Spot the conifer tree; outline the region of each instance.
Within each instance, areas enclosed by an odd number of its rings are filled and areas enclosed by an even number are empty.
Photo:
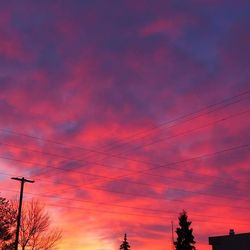
[[[177,250],[194,250],[196,249],[194,245],[196,242],[194,241],[193,230],[190,226],[192,222],[190,221],[188,221],[188,217],[186,211],[184,211],[180,214],[179,219],[179,226],[181,226],[176,229],[177,237],[177,241],[174,242],[175,248]]]
[[[124,239],[124,240],[120,246],[120,250],[129,250],[130,248],[130,246],[128,242],[127,241],[127,236],[125,232]]]

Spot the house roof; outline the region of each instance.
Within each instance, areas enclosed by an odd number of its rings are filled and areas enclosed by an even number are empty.
[[[244,241],[248,241],[250,244],[250,233],[244,233],[240,234],[236,234],[220,236],[209,237],[209,244],[212,245],[217,245],[225,243],[223,242],[227,242]]]

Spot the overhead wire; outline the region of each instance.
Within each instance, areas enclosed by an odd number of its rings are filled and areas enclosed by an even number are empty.
[[[188,162],[191,162],[198,159],[206,158],[214,156],[225,153],[244,148],[248,148],[250,146],[250,142],[249,144],[245,144],[234,147],[229,148],[218,151],[212,152],[214,153],[205,154],[190,158],[185,159],[180,161],[170,162],[166,164],[162,165],[155,165],[155,167],[151,168],[149,170],[153,170],[157,168],[164,168],[176,170],[176,168],[171,165],[176,165]],[[5,156],[0,156],[0,158],[8,160],[14,161],[31,164],[37,164],[35,163],[30,161],[17,159],[13,159]],[[110,180],[116,180],[114,181],[120,180],[125,177],[132,176],[129,174],[126,175],[113,177],[104,177]],[[70,169],[64,169],[52,166],[49,166],[45,164],[39,164],[42,166],[49,168],[65,171],[73,171]],[[225,178],[216,176],[214,175],[206,174],[202,174],[202,176],[210,177],[219,179],[220,180],[226,180]],[[137,173],[144,173],[144,171],[148,171],[149,169],[148,169],[146,170],[135,171],[134,170],[133,175]],[[74,173],[85,174],[83,171],[74,171]],[[187,173],[187,171],[182,169],[179,170],[182,172]],[[126,182],[131,182],[128,180],[123,180]],[[246,182],[247,185],[250,182]],[[93,184],[97,184],[95,183],[91,183],[91,185]],[[200,178],[201,174],[199,174]]]
[[[127,206],[125,205],[109,204],[101,202],[94,202],[90,201],[66,198],[62,198],[52,195],[46,195],[36,194],[29,192],[24,193],[27,195],[43,197],[49,198],[53,198],[74,202],[74,201],[84,203],[94,203],[95,205],[99,205],[111,207],[116,207],[132,209],[145,210],[158,213],[173,213],[173,211],[162,210],[154,209],[149,209]],[[147,214],[143,213],[143,214],[124,212],[119,212],[112,210],[113,211],[108,210],[88,208],[84,207],[67,206],[60,204],[57,203],[52,205],[56,207],[73,208],[78,208],[82,210],[89,211],[95,211],[99,213],[107,212],[108,213],[112,214],[125,215],[140,216],[158,218],[167,218],[164,216],[151,214]],[[225,217],[217,216],[207,215],[206,218],[226,219]],[[198,217],[205,217],[203,216],[205,215],[194,212],[191,214],[194,215]],[[18,193],[19,191],[7,189],[4,189],[5,191]],[[239,221],[236,222],[239,224],[250,225],[247,223],[242,223]],[[49,207],[51,203],[46,203]],[[248,209],[250,208],[246,208],[244,209]],[[210,222],[212,221],[208,221],[206,222]]]
[[[0,128],[0,132],[1,131],[5,133],[12,134],[19,136],[22,136],[33,139],[38,140],[45,142],[51,143],[57,145],[65,146],[67,148],[75,148],[83,150],[88,152],[95,153],[103,155],[110,157],[120,158],[120,156],[118,155],[113,155],[106,152],[103,152],[98,150],[86,148],[79,145],[76,145],[57,141],[43,138],[36,136],[24,133],[22,133],[11,130]],[[232,99],[239,98],[237,97],[248,95],[250,92],[250,90],[226,99],[217,103],[207,106],[203,108],[198,111],[194,112],[181,116],[182,117],[187,117],[197,113],[201,113],[201,110],[205,110],[218,105]],[[250,96],[248,96],[235,101],[231,103],[227,103],[223,106],[208,112],[214,112],[234,104],[241,102],[241,101],[249,98]],[[164,126],[173,122],[181,120],[183,118],[176,118],[176,119],[169,121],[164,122]],[[191,116],[191,120],[198,118],[196,117],[192,118]],[[199,117],[203,115],[205,114],[200,114]]]
[[[78,199],[73,199],[58,197],[58,193],[55,193],[51,195],[46,194],[42,193],[36,193],[38,194],[33,194],[35,195],[43,197],[48,197],[65,200],[80,201],[85,201],[85,199],[77,200]],[[196,205],[197,201],[190,200],[187,200],[172,198],[165,198],[161,200],[176,202],[195,203]],[[240,206],[220,204],[221,207],[223,207],[235,209],[244,209],[248,210],[250,208],[248,207],[242,207]],[[209,206],[214,206],[214,203],[211,203],[200,201],[199,202],[200,205]],[[58,183],[59,184],[75,186],[78,186],[73,184]],[[51,183],[53,182],[41,180],[43,182],[47,183]],[[5,189],[1,189],[7,191],[13,191],[14,193],[14,190]],[[135,194],[128,194],[132,196],[138,196]],[[100,205],[100,204],[95,201],[95,202],[91,202],[96,204],[96,203]],[[4,175],[12,176],[14,175],[6,174]],[[114,193],[111,189],[109,192]],[[157,198],[153,197],[151,198],[155,199]],[[144,196],[143,196],[141,197],[148,198]],[[106,191],[104,190],[100,189],[102,190],[100,191]],[[35,180],[38,181],[40,180]],[[1,172],[0,174],[2,174]],[[126,194],[125,192],[124,194]],[[120,206],[119,204],[118,206]],[[130,208],[132,208],[131,206]]]
[[[218,120],[214,122],[212,122],[206,125],[202,126],[199,127],[188,131],[183,132],[179,134],[172,136],[172,138],[182,135],[187,134],[191,132],[193,132],[206,127],[210,126],[219,122],[224,121],[235,116],[244,114],[246,111],[246,114],[249,110],[241,112],[239,114],[235,114]],[[122,157],[123,159],[136,162],[138,163],[149,164],[147,165],[151,164],[151,165],[155,163],[150,163],[143,161],[138,160],[130,159],[126,157]],[[106,164],[101,163],[101,164],[97,162],[90,162],[88,163],[95,164],[101,166],[107,166]],[[111,166],[114,168],[117,168],[124,169],[116,166],[115,166]],[[74,158],[69,159],[71,160],[75,161],[76,160]],[[54,156],[59,157],[60,157],[59,155],[55,155],[54,153]],[[167,138],[167,139],[171,139],[171,136]],[[50,152],[49,155],[53,156],[53,153],[52,155]],[[62,157],[67,159],[67,157],[63,156]],[[82,160],[78,159],[76,161],[80,161]],[[48,154],[46,151],[45,154]],[[109,168],[110,166],[110,165],[108,166]],[[38,152],[37,150],[36,152]]]
[[[179,125],[178,121],[187,122],[191,121],[202,116],[210,114],[219,110],[221,110],[230,106],[236,104],[249,98],[250,96],[247,96],[234,101],[229,103],[227,103],[220,107],[220,106],[212,110],[210,110],[204,114],[202,112],[200,115],[199,113],[212,107],[214,107],[224,103],[225,102],[241,96],[248,95],[250,92],[249,90],[238,95],[223,100],[223,101],[212,104],[197,111],[184,115],[172,120],[163,122],[159,125],[154,127],[153,131],[154,130],[161,127],[171,124],[173,124],[167,127],[168,129]],[[122,153],[107,155],[107,157],[120,157],[125,156],[123,151]],[[140,145],[142,146],[138,146],[135,148],[129,149],[124,152],[126,153],[132,151],[130,150],[135,150],[140,148],[141,147],[148,146],[144,144]],[[131,143],[133,140],[120,144],[127,144]],[[140,138],[133,137],[134,141],[136,139],[142,139],[142,137],[138,137]],[[109,148],[109,151],[113,149],[115,148]],[[156,141],[152,143],[153,144],[158,142]],[[192,116],[196,114],[198,114],[197,116]],[[151,142],[147,145],[150,146]],[[102,160],[106,159],[106,157],[102,159]],[[185,118],[189,118],[190,119],[183,119]],[[143,137],[144,139],[146,136]]]
[[[102,187],[101,188],[96,186],[94,187],[89,187],[89,185],[83,184],[81,184],[81,187],[87,188],[88,189],[92,189],[96,190],[109,192],[114,193],[122,194],[124,195],[135,196],[135,194],[133,193],[121,192],[116,190],[112,190],[106,189]],[[146,196],[149,198],[153,198],[155,197],[151,195],[137,194],[136,193],[137,198],[139,196],[145,197]],[[211,156],[215,154],[217,155],[219,152],[219,151],[215,152],[213,154],[205,155],[197,157],[195,158],[200,158],[205,156],[206,157]],[[219,153],[224,152],[222,153],[227,152],[230,150],[236,149],[235,148],[231,148],[222,151]],[[207,194],[199,192],[199,195],[202,195],[211,196],[211,195],[212,194]],[[186,190],[183,190],[179,189],[179,191],[186,192],[190,192]],[[219,198],[231,198],[229,197],[224,197],[220,195]],[[186,161],[194,160],[194,158],[190,158],[192,159],[186,159]],[[193,191],[189,191],[192,193],[198,193],[194,191]],[[157,199],[162,199],[161,197],[157,197]],[[63,192],[67,191],[68,190],[63,190]],[[239,196],[236,197],[239,199]],[[80,186],[76,186],[79,188]],[[243,200],[247,200],[249,199],[245,199]],[[76,188],[75,186],[72,187]],[[247,145],[250,146],[250,144]],[[59,182],[56,183],[59,184]],[[215,196],[216,195],[212,195],[213,196]],[[241,198],[242,200],[244,199],[242,198]],[[111,176],[110,179],[112,178]],[[73,185],[68,185],[71,186]],[[244,146],[246,146],[245,144]],[[116,178],[117,180],[117,177]]]
[[[32,149],[26,148],[19,146],[6,143],[0,142],[0,144],[11,147],[22,149],[27,152],[28,151],[38,153],[40,153],[54,157],[57,157],[73,161],[82,163],[83,161],[78,159],[74,159],[74,158],[61,155],[55,154],[50,153]],[[247,111],[240,112],[220,119],[210,123],[191,130],[185,131],[173,136],[183,135],[188,133],[193,132],[198,130],[226,120],[234,117],[240,115],[248,113],[250,110],[245,110]],[[160,165],[162,164],[155,164],[155,163],[138,160],[132,159],[127,159],[129,160],[147,165],[154,165],[158,167],[162,166]],[[123,168],[106,164],[95,162],[87,162],[90,164],[94,164],[99,166],[110,167],[119,169],[123,169]],[[109,179],[109,177],[107,177],[95,174],[90,174],[90,176],[101,178]],[[72,172],[81,173],[83,173],[83,172],[76,171],[71,169]],[[129,172],[138,173],[138,171],[134,171],[128,170]],[[88,175],[88,172],[84,171],[85,176],[86,175]],[[59,170],[62,168],[54,168]],[[7,159],[12,160],[6,157],[4,157]],[[148,174],[153,176],[155,176],[152,174]],[[179,170],[182,171],[184,170]]]

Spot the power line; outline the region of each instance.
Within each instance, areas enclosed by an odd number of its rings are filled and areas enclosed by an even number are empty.
[[[191,119],[184,119],[184,122],[188,122],[200,117],[204,116],[205,115],[210,114],[219,110],[223,109],[227,107],[238,103],[244,100],[249,98],[250,96],[247,96],[247,97],[240,99],[230,103],[227,103],[221,107],[215,108],[217,109],[211,110],[209,111],[204,114],[199,114],[199,111],[198,114],[199,115],[189,118]],[[105,157],[102,159],[100,160],[105,160],[106,158],[111,156],[112,157],[120,157],[125,158],[124,152],[122,152],[122,153],[115,154],[109,155]],[[142,146],[138,146],[135,148],[129,149],[125,151],[125,153],[127,153],[133,150],[135,150],[145,146],[145,144],[142,144]],[[175,127],[179,125],[178,123],[174,123],[173,125],[167,127],[168,129],[171,128]],[[164,126],[168,124],[170,124],[174,122],[172,121],[168,122]],[[159,142],[157,141],[156,141],[152,143],[153,144]],[[129,142],[128,142],[124,144],[129,144]],[[152,144],[151,143],[149,143],[148,146]],[[197,112],[194,112],[194,114],[197,113]],[[177,121],[179,120],[177,117]],[[111,147],[110,151],[112,149]],[[212,106],[214,106],[213,104]],[[144,136],[143,138],[145,138]],[[140,137],[139,139],[141,139]],[[146,145],[147,147],[147,144]]]
[[[110,165],[106,165],[102,163],[98,162],[92,162],[80,159],[76,159],[73,157],[68,157],[64,155],[56,154],[51,153],[33,149],[27,148],[23,148],[23,146],[19,146],[7,143],[1,142],[0,143],[0,144],[4,145],[8,147],[12,147],[22,149],[27,152],[27,151],[37,153],[39,153],[51,156],[73,161],[73,162],[86,163],[94,164],[106,167],[111,167]],[[195,128],[190,130],[185,131],[175,135],[164,138],[165,139],[170,139],[174,138],[191,133],[218,123],[223,122],[227,120],[238,116],[243,115],[250,112],[250,109],[242,112],[238,112],[238,113],[227,116],[212,122]],[[147,162],[129,158],[125,157],[119,157],[122,159],[135,162],[140,163],[147,165],[154,165],[154,163],[147,163]],[[123,169],[123,168],[115,166],[111,166],[118,169]],[[146,146],[150,144],[147,144],[143,146]]]
[[[85,189],[89,189],[94,190],[107,192],[112,193],[125,195],[138,197],[154,199],[161,200],[179,201],[183,201],[184,200],[168,198],[164,197],[157,197],[149,195],[141,194],[129,193],[125,192],[117,191],[96,187],[87,187],[84,185],[78,185],[70,184],[66,183],[56,182],[57,185],[63,185],[70,186],[76,188],[80,188],[84,187]],[[173,189],[170,191],[188,192],[201,195],[210,196],[218,198],[230,199],[233,198],[233,197],[210,194],[200,192],[192,191],[181,189]],[[243,198],[239,198],[239,196],[237,196],[236,199],[239,200],[249,201],[249,199]],[[49,180],[44,181],[43,179],[40,179],[40,181],[50,183],[55,184],[55,182],[47,181]],[[41,195],[43,195],[42,192]]]
[[[39,196],[55,198],[65,200],[75,201],[79,201],[84,202],[84,201],[75,199],[64,198],[58,197],[58,196],[57,192],[55,195],[46,195],[42,193],[38,193],[40,194],[34,194],[32,195],[37,195]],[[249,207],[233,206],[223,205],[225,204],[219,206],[221,207],[225,207],[239,209],[244,209],[248,210],[250,209]],[[184,202],[184,200],[179,199],[165,198],[159,198],[162,200],[173,202]],[[125,195],[130,195],[138,197],[139,196],[145,198],[158,199],[155,197],[148,197],[143,195],[139,195],[133,194],[121,193]],[[214,203],[203,202],[199,202],[199,206],[202,205],[210,206],[214,206]],[[100,191],[104,191],[113,193],[117,193],[110,190],[106,190],[94,188],[86,188],[88,189],[92,189]],[[58,183],[57,181],[57,184],[61,184],[71,186],[77,187],[81,187],[83,186],[72,185],[74,184]],[[127,206],[125,206],[115,205],[109,204],[109,206],[113,206],[124,207],[130,208]],[[190,201],[185,201],[187,203],[196,203],[198,202]],[[13,192],[15,192],[17,191],[6,189],[5,190]],[[45,181],[45,182],[50,183],[54,183],[49,181]],[[135,207],[129,207],[131,208],[136,209]],[[146,209],[149,210],[156,210],[154,209]],[[25,192],[28,194],[33,194],[31,193]],[[98,203],[98,205],[102,204],[104,203]],[[86,201],[87,202],[92,202],[90,201]],[[43,180],[41,181],[44,182]],[[215,195],[210,195],[213,196]],[[6,173],[5,175],[7,175]],[[181,191],[183,191],[182,189]],[[94,201],[93,203],[95,203]],[[138,209],[140,209],[139,207]],[[239,198],[238,199],[239,201]]]
[[[211,157],[215,155],[216,155],[236,150],[243,148],[248,148],[250,145],[250,144],[245,144],[235,147],[229,148],[211,153],[202,155],[196,157],[190,158],[184,160],[168,163],[164,165],[160,165],[156,166],[156,167],[141,171],[134,171],[133,174],[138,173],[144,173],[144,171],[149,171],[153,169],[159,168],[163,168],[172,169],[176,170],[176,168],[170,166],[172,165],[176,165],[181,164],[187,162],[193,161],[199,159]],[[121,180],[121,178],[127,177],[132,175],[122,175],[124,176],[114,177],[104,177],[111,180],[129,182],[131,181],[125,180]],[[226,180],[225,178],[214,176],[215,175],[201,174],[204,176],[208,177],[217,178],[221,180]],[[64,171],[70,171],[72,170],[67,169],[63,169],[51,166],[45,165],[46,168],[51,168]],[[0,156],[0,158],[16,161],[21,162],[28,162],[21,160],[13,159],[6,157]],[[71,172],[85,174],[84,172],[80,171],[75,171],[75,170]],[[188,171],[182,170],[180,171],[185,173]],[[36,163],[30,162],[27,163],[31,164],[35,164]],[[132,182],[135,184],[136,184],[136,182]],[[93,184],[97,184],[95,183],[90,183]],[[249,184],[248,181],[247,184]],[[200,174],[199,177],[201,176]]]
[[[224,105],[213,110],[211,110],[203,114],[199,114],[196,116],[189,118],[191,119],[184,120],[184,122],[188,122],[193,120],[204,116],[215,112],[216,111],[223,109],[234,104],[236,104],[242,101],[243,100],[248,99],[250,96],[245,97],[247,98],[243,98],[239,100],[237,100],[231,103],[228,103]],[[153,144],[158,143],[161,139],[159,141],[157,140],[154,141],[147,144],[142,144],[142,146],[138,146],[134,148],[130,149],[128,149],[124,152],[124,150],[122,153],[114,155],[111,156],[116,157],[123,155],[124,157],[124,153],[126,153],[130,152],[132,150],[136,150],[142,147],[149,146]],[[178,123],[167,127],[168,129],[171,128],[178,126],[179,125]],[[141,139],[143,139],[142,138],[138,138]],[[144,138],[146,137],[142,137]]]
[[[192,117],[192,115],[198,114],[206,110],[224,103],[236,98],[247,95],[250,93],[250,89],[246,91],[228,98],[224,99],[223,100],[207,106],[203,107],[200,109],[196,111],[182,115],[174,119],[170,120],[164,121],[158,125],[154,126],[151,128],[141,132],[139,132],[131,136],[128,136],[127,139],[131,139],[127,142],[121,143],[122,142],[116,143],[112,143],[108,145],[112,147],[107,150],[110,150],[116,147],[116,145],[121,146],[125,145],[132,141],[138,139],[138,138],[135,138],[139,135],[144,134],[144,135],[150,132],[159,128],[167,125],[173,123],[183,120],[184,120],[190,116]],[[221,108],[226,107],[235,104],[242,100],[249,98],[249,95],[248,97],[238,100],[235,102],[227,104]],[[190,120],[186,120],[189,121],[195,118],[191,118]],[[140,140],[142,138],[140,137],[139,137]],[[213,110],[216,111],[218,110]]]
[[[174,211],[165,210],[159,209],[139,208],[138,207],[130,206],[115,204],[109,204],[102,202],[96,202],[83,199],[79,200],[80,199],[63,198],[56,196],[58,195],[53,195],[37,194],[29,192],[26,192],[27,196],[28,195],[43,197],[50,198],[54,198],[62,200],[74,202],[74,201],[82,203],[92,203],[92,204],[105,206],[112,207],[127,208],[131,209],[149,211],[155,213],[174,213]],[[221,219],[225,219],[225,217],[209,215],[206,215],[206,217],[211,218]],[[204,217],[204,214],[201,214],[193,212],[192,214],[198,217]],[[5,189],[3,189],[10,192],[14,192],[16,193],[18,191],[13,190]],[[116,212],[119,214],[129,214],[131,215],[131,213],[123,212]],[[136,215],[143,216],[143,215],[147,216],[150,214],[132,214],[132,215]],[[61,207],[61,204],[57,204],[56,206]],[[242,208],[240,207],[242,209],[249,209],[249,207]],[[158,215],[157,215],[157,217],[162,217]],[[82,207],[80,208],[85,209],[87,208],[82,208]],[[232,208],[231,205],[230,208]],[[236,207],[237,209],[239,208],[237,207]],[[114,211],[110,212],[113,213],[113,212]]]
[[[163,165],[156,166],[145,170],[137,171],[138,175],[139,174],[153,170],[161,168],[170,168],[169,166],[178,164],[182,163],[191,162],[191,161],[200,159],[207,158],[228,152],[239,149],[244,148],[248,148],[250,145],[250,143],[246,144],[242,144],[244,145],[229,148],[219,151],[211,153],[205,154],[198,156],[186,159],[180,161],[167,163]],[[122,175],[118,177],[115,178],[119,179],[117,178],[122,178],[127,177],[133,175],[131,174],[129,175]],[[202,175],[207,176],[209,175],[202,174]],[[222,177],[218,177],[216,178],[220,178]],[[215,176],[214,176],[215,178],[217,177]]]
[[[15,131],[0,128],[0,131],[11,134],[14,134],[18,136],[23,136],[29,138],[38,140],[50,143],[57,145],[65,146],[67,148],[75,148],[83,150],[88,152],[95,153],[111,157],[114,157],[119,158],[119,155],[111,155],[108,153],[93,149],[88,149],[78,145],[75,145],[67,143],[60,142],[53,140],[46,139],[31,135],[23,133],[19,133]],[[234,96],[230,98],[226,99],[215,104],[210,105],[200,110],[205,110],[214,106],[216,106],[226,101],[246,95],[250,93],[250,90]],[[223,106],[216,109],[208,112],[210,113],[214,112],[225,107],[235,104],[241,101],[250,97],[250,96],[245,97],[247,98],[243,98],[235,101],[231,103],[226,104]],[[199,113],[202,111],[197,111],[185,115],[183,116],[187,117],[197,113]],[[171,123],[176,120],[178,121],[179,120],[183,118],[178,118],[176,119],[171,121],[167,121],[164,125]],[[188,120],[189,121],[197,118],[197,116]],[[200,114],[198,117],[204,116],[204,114]],[[207,114],[206,112],[205,115]],[[178,124],[174,125],[175,126]]]
[[[80,207],[64,206],[61,205],[59,206],[57,204],[53,204],[49,203],[47,205],[49,206],[60,207],[75,209],[79,209],[81,210],[94,212],[101,213],[106,213],[114,215],[114,214],[121,215],[129,215],[134,216],[147,217],[158,218],[162,220],[162,219],[166,220],[170,220],[171,218],[171,217],[148,215],[143,214],[125,213],[121,213],[113,211],[108,210],[92,209],[84,208]],[[195,219],[196,222],[208,223],[213,224],[225,224],[225,221],[216,221]],[[249,226],[249,223],[241,223],[237,222],[237,225],[248,226]],[[235,221],[231,221],[231,223],[233,222]]]
[[[145,197],[153,199],[161,199],[165,200],[166,198],[157,197],[149,195],[141,194],[130,193],[117,191],[112,191],[108,189],[97,187],[98,186],[92,187],[86,186],[86,184],[79,185],[75,185],[59,182],[57,182],[55,183],[73,187],[74,189],[77,188],[81,188],[83,187],[89,189],[114,193],[122,194],[132,196],[130,195],[138,197],[139,196],[145,198]],[[222,199],[230,199],[234,198],[239,200],[250,201],[250,199],[241,197],[238,195],[233,195],[231,194],[230,196],[226,195],[211,194],[209,193],[191,190],[180,189],[172,188],[170,189],[169,187],[168,191],[174,192],[191,193],[199,195],[208,196],[214,197]],[[45,182],[53,183],[55,182],[47,181],[47,179]],[[156,187],[153,185],[147,185],[149,186]],[[69,190],[67,189],[65,190],[63,190],[63,192]],[[40,180],[44,181],[43,179]]]
[[[81,163],[84,161],[82,160],[76,159],[65,156],[50,153],[32,149],[26,148],[19,146],[6,143],[0,142],[0,144],[10,147],[18,148],[27,151],[38,153],[40,153],[54,157],[59,157],[63,159],[71,160],[75,162],[79,162]],[[188,133],[196,131],[205,127],[211,126],[213,124],[224,121],[230,118],[247,113],[250,111],[250,110],[245,110],[247,111],[240,112],[236,114],[231,115],[220,119],[210,123],[191,130],[185,131],[176,135],[173,136],[175,137],[181,135],[188,134]],[[123,157],[123,159],[147,165],[151,165],[160,166],[160,164],[156,164],[151,162],[147,162],[145,161],[132,159],[126,158]],[[105,167],[109,167],[125,170],[122,168],[117,166],[113,166],[102,163],[96,162],[90,162],[88,161],[89,164],[93,164]],[[96,175],[90,174],[91,176],[96,177],[105,178],[105,176]],[[88,175],[85,170],[85,175]],[[130,171],[132,170],[127,170]]]
[[[223,122],[231,118],[232,118],[249,113],[250,112],[250,108],[249,110],[245,110],[245,111],[222,118],[219,119],[213,122],[208,123],[204,125],[200,126],[190,130],[185,131],[181,133],[171,136],[164,137],[164,136],[158,139],[142,145],[136,146],[138,147],[133,148],[133,150],[136,150],[142,147],[147,147],[160,142],[167,139],[167,140],[170,139],[189,134],[205,128],[210,127],[210,126],[218,123]]]
[[[119,194],[130,196],[146,198],[160,200],[173,200],[170,198],[166,198],[161,196],[157,196],[145,194],[138,193],[124,192],[115,190],[111,190],[101,187],[91,187],[87,186],[87,188],[84,184],[82,185],[67,185],[75,188],[83,188],[93,190],[102,191],[110,193]],[[220,199],[229,199],[240,200],[250,202],[250,199],[234,195],[226,196],[228,195],[221,195],[213,194],[197,191],[190,190],[178,189],[173,188],[168,190],[174,192],[189,193],[194,194],[202,196],[206,196],[215,198]],[[57,184],[61,184],[64,185],[64,183],[57,182]],[[54,185],[54,182],[50,182],[48,183],[53,183]],[[67,190],[63,190],[64,193]],[[40,180],[43,181],[45,180]],[[44,181],[47,182],[49,181]]]
[[[243,148],[247,148],[250,146],[250,142],[249,144],[246,144],[230,148],[229,148],[219,151],[198,156],[186,159],[180,161],[172,162],[163,165],[159,165],[145,170],[135,171],[134,170],[132,174],[122,175],[118,176],[113,179],[118,180],[119,180],[122,178],[127,177],[134,176],[134,174],[142,174],[149,171],[161,168],[174,169],[176,170],[177,169],[170,166],[172,165],[176,165],[188,162],[191,162],[195,160],[206,158],[229,152],[235,150],[237,150]],[[206,174],[202,174],[202,176],[212,177],[215,178],[223,180],[224,178]],[[178,170],[185,173],[186,172],[188,172],[184,170]],[[95,184],[97,183],[93,183],[91,184]],[[201,174],[200,175],[201,177]]]
[[[181,133],[171,137],[176,137],[180,135],[182,135],[199,130],[200,129],[204,128],[216,123],[224,121],[230,118],[234,117],[234,115],[232,116],[233,115],[226,117],[225,117],[216,121],[212,123],[210,123],[200,127],[187,131]],[[162,166],[159,164],[157,164],[149,162],[139,160],[135,160],[124,157],[123,158],[123,159],[128,160],[130,160],[138,163],[142,163],[146,165],[154,165],[157,167],[155,168],[159,168]],[[244,112],[237,113],[237,115],[241,115],[249,112],[250,110],[246,110],[248,111],[242,111]],[[144,173],[148,171],[149,170],[142,170],[143,172]],[[129,176],[131,175],[122,175],[125,177]],[[183,172],[185,172],[182,170],[177,170]],[[140,171],[136,171],[137,173]],[[168,140],[170,138],[169,136]],[[153,168],[149,169],[152,170],[152,169]],[[211,174],[210,176],[212,177]],[[132,170],[131,172],[133,172]]]
[[[199,129],[212,125],[213,123],[210,123],[210,124],[194,129],[193,129],[189,131],[184,131],[186,132],[179,134],[181,135],[186,134],[192,132],[193,132],[198,129]],[[233,116],[228,116],[228,117],[218,120],[214,122],[215,123],[222,121],[223,121],[232,117]],[[144,161],[140,161],[136,160],[136,162],[146,164],[155,164],[153,163],[149,163]],[[102,166],[106,166],[104,167],[108,166],[106,164],[102,164],[94,162],[94,164],[100,165]],[[109,179],[109,178],[102,176],[94,176],[100,178],[104,178]],[[238,115],[242,114],[249,111],[245,111],[243,112],[238,113],[240,114],[235,114]],[[130,160],[129,158],[123,157],[122,157],[123,159]],[[143,184],[145,183],[138,183],[137,181],[137,184],[145,185]],[[55,155],[55,153],[54,156],[59,157],[59,155]],[[71,158],[71,160],[76,160],[72,158]],[[118,168],[119,167],[113,166],[114,167]],[[177,136],[179,135],[175,135],[175,137]],[[169,136],[168,139],[170,139]],[[136,183],[132,182],[135,184],[136,184]],[[40,151],[35,151],[38,152]],[[52,155],[53,155],[53,154],[49,154]],[[66,158],[68,157],[63,157]],[[129,175],[124,175],[127,176]],[[133,160],[132,158],[132,162]],[[79,161],[78,159],[77,161]],[[110,167],[109,165],[108,167]],[[158,166],[157,167],[158,169]]]
[[[138,173],[140,174],[152,170],[159,168],[163,168],[172,169],[176,170],[176,168],[171,166],[193,161],[199,159],[211,157],[220,154],[244,148],[249,148],[250,144],[245,144],[235,147],[229,148],[211,153],[197,156],[192,158],[185,159],[180,161],[172,162],[162,165],[158,165],[152,168],[145,170],[137,171],[133,171],[133,175]],[[51,166],[45,165],[43,165],[47,168],[50,168],[65,171],[72,171],[72,172],[81,174],[85,174],[85,172],[59,168]],[[132,175],[130,173],[129,175],[125,175],[117,177],[104,177],[111,180],[119,181],[117,180],[121,181],[122,178],[127,177]],[[30,164],[36,164],[33,162],[25,161],[21,160],[8,158],[9,157],[0,156],[0,158],[1,158],[14,161],[22,162],[26,162]],[[215,175],[201,174],[203,175],[199,175],[199,177],[202,176],[210,177],[219,179],[220,180],[225,180],[225,178],[214,176]],[[179,171],[186,173],[188,171],[182,170]],[[124,182],[129,182],[128,180],[124,180]],[[93,183],[91,184],[95,184],[97,183]]]
[[[186,131],[173,136],[174,137],[175,137],[193,132],[198,130],[212,125],[213,124],[221,122],[236,116],[244,114],[249,112],[250,110],[245,110],[245,111],[234,114],[220,119],[210,123],[191,130]],[[27,151],[45,154],[48,155],[55,157],[59,157],[61,158],[70,160],[78,162],[82,162],[82,160],[71,158],[64,156],[41,151],[37,150],[29,149],[25,148],[25,151]],[[133,161],[139,163],[150,165],[157,165],[157,167],[161,165],[158,164],[155,164],[155,163],[138,160],[131,159],[124,157],[122,157],[123,159]],[[105,164],[96,162],[88,162],[88,163],[106,167],[112,167],[109,165]],[[0,143],[3,145],[11,147],[19,148],[23,149],[22,147],[5,143]],[[100,178],[104,178],[109,179],[111,178],[99,175],[95,175],[91,174],[89,175],[95,177]],[[123,168],[115,166],[112,166],[113,168],[123,169]],[[136,182],[139,184],[144,185],[144,183],[140,183]],[[59,168],[53,167],[56,169],[60,170]],[[85,172],[85,176],[89,174]],[[148,175],[150,175],[157,176],[152,174],[147,174]],[[168,137],[169,140],[172,137]],[[7,158],[7,159],[12,160],[12,159]],[[133,182],[133,183],[137,184],[134,182]]]

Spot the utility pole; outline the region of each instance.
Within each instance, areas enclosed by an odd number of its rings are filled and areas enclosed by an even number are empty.
[[[173,229],[174,225],[173,227],[173,221],[171,221],[172,237],[172,244],[173,250],[175,249],[174,240],[174,227]]]
[[[15,177],[10,178],[17,181],[20,181],[21,183],[20,195],[19,202],[19,206],[17,218],[17,226],[16,233],[15,246],[15,250],[18,250],[19,234],[20,229],[21,215],[22,204],[23,196],[24,183],[26,182],[31,183],[35,183],[33,182],[35,181],[26,179],[23,177],[21,178]]]

